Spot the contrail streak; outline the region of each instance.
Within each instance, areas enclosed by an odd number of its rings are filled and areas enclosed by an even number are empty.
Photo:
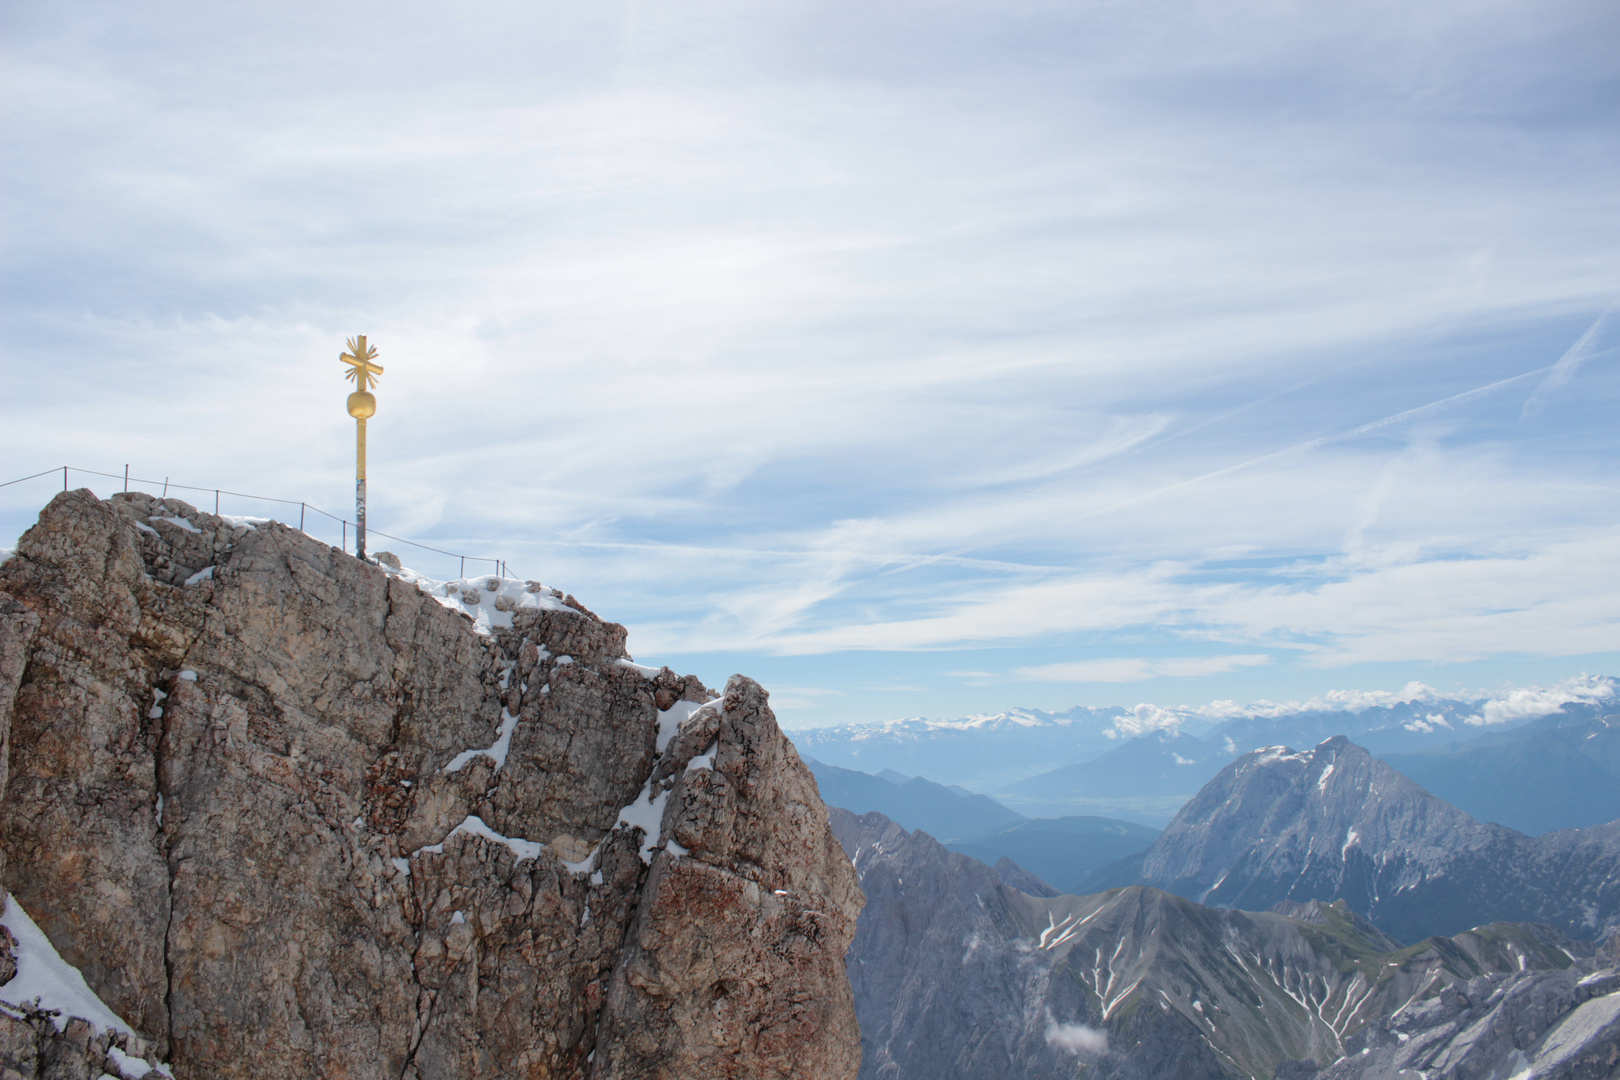
[[[1591,357],[1591,347],[1603,325],[1617,306],[1612,303],[1598,317],[1588,329],[1553,366],[1549,375],[1535,390],[1526,402],[1521,413],[1521,419],[1526,419],[1539,413],[1552,395],[1572,378],[1580,364]]]
[[[1248,469],[1291,454],[1306,452],[1333,443],[1357,437],[1406,422],[1494,392],[1505,387],[1552,371],[1556,364],[1526,372],[1367,423],[1346,431],[1306,441],[1125,499],[1089,512],[1077,515],[1071,520],[1082,520],[1107,514],[1210,480]]]
[[[876,552],[829,548],[781,549],[719,547],[650,542],[624,542],[549,539],[528,541],[534,547],[555,547],[704,556],[717,556],[768,561],[810,561],[840,559],[883,566],[898,563],[910,568],[939,562],[960,567],[1014,573],[1045,573],[1066,570],[1066,567],[1021,563],[998,560],[961,558],[951,554],[933,555]]]
[[[1561,364],[1569,371],[1584,358],[1584,350],[1615,305],[1611,306],[1558,362],[1375,420],[1345,431],[1309,440],[1150,491],[1071,517],[1071,521],[1085,520],[1115,512],[1200,483],[1245,470],[1291,454],[1307,452],[1329,444],[1358,437],[1407,422],[1495,392],[1506,387],[1545,374],[1549,375],[1542,388],[1551,383]],[[883,574],[902,573],[937,561],[949,563],[970,562],[961,556],[983,545],[969,544],[938,555],[922,557],[887,570]],[[1220,419],[1273,399],[1320,380],[1309,380],[1234,409]],[[1158,441],[1157,446],[1212,422],[1208,421],[1188,430]]]

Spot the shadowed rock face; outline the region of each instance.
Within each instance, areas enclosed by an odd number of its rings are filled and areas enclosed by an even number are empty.
[[[809,774],[773,719],[763,689],[738,676],[718,698],[695,679],[629,664],[622,630],[535,584],[508,626],[486,633],[412,584],[275,523],[242,527],[174,501],[129,494],[104,502],[83,491],[57,496],[0,571],[0,698],[1,872],[8,888],[95,992],[186,1078],[765,1077],[854,1078],[860,1049],[843,957],[863,900]],[[618,821],[636,801],[653,801],[654,838]],[[465,751],[494,745],[509,730],[505,762],[484,754],[445,771]]]

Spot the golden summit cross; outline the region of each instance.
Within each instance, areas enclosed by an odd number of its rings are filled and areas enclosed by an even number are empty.
[[[366,335],[359,335],[345,343],[348,351],[340,355],[340,361],[350,366],[345,377],[356,384],[357,390],[349,395],[347,402],[348,413],[357,420],[357,468],[356,489],[357,511],[357,557],[365,560],[366,520],[366,420],[376,413],[376,398],[370,391],[384,370],[382,366],[373,362],[378,354],[377,348],[368,345]]]

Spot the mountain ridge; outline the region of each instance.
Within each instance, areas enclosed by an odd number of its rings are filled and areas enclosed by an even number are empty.
[[[855,864],[868,899],[851,952],[851,977],[864,1036],[863,1080],[918,1080],[946,1075],[963,1080],[1054,1080],[1082,1075],[1089,1080],[1226,1080],[1237,1077],[1309,1076],[1343,1056],[1361,1031],[1407,1009],[1463,993],[1478,981],[1567,972],[1594,955],[1592,944],[1572,941],[1550,928],[1500,923],[1403,947],[1342,904],[1297,903],[1269,913],[1216,909],[1150,887],[1132,886],[1085,897],[1034,895],[1008,886],[992,869],[874,814],[858,816],[834,809],[832,827]],[[1520,1016],[1526,1042],[1538,1033]]]

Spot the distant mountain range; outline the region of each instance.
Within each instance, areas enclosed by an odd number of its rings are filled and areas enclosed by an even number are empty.
[[[1424,687],[1409,687],[1405,695],[1337,694],[1324,701],[1236,708],[1227,702],[1195,709],[1075,708],[1059,714],[1026,709],[945,721],[921,719],[794,732],[794,741],[803,752],[836,767],[880,773],[886,769],[988,794],[1013,812],[1038,817],[1104,816],[1161,827],[1211,778],[1243,752],[1269,745],[1311,746],[1332,735],[1343,735],[1395,764],[1421,783],[1480,817],[1533,833],[1620,818],[1620,731],[1608,721],[1620,683],[1610,678],[1582,678],[1550,689],[1510,691],[1496,696],[1446,697]]]
[[[1062,766],[1008,786],[1000,795],[1027,812],[1057,815],[1076,812],[1117,815],[1140,821],[1166,822],[1188,799],[1234,755],[1215,744],[1178,731],[1158,731],[1125,742],[1099,757]]]
[[[848,962],[863,1039],[862,1080],[1002,1079],[1221,1080],[1238,1077],[1306,1078],[1328,1065],[1331,1077],[1375,1080],[1415,1064],[1434,1080],[1506,1077],[1522,1049],[1551,1060],[1612,1055],[1620,1048],[1620,1032],[1595,1024],[1591,1004],[1620,984],[1617,959],[1544,927],[1500,923],[1404,948],[1341,903],[1291,903],[1270,912],[1218,910],[1150,888],[1130,887],[1091,896],[1036,896],[1008,884],[1007,876],[875,814],[856,815],[831,810],[833,829],[855,864],[867,900]],[[1422,1056],[1424,1046],[1450,1057]]]
[[[1128,712],[1122,708],[1077,707],[1058,713],[1019,708],[996,714],[971,716],[953,720],[907,719],[872,725],[865,724],[798,730],[790,734],[801,753],[832,765],[876,774],[888,769],[908,775],[925,775],[939,783],[960,785],[978,792],[994,791],[1049,767],[1051,763],[1100,754],[1119,743],[1105,734]]]

